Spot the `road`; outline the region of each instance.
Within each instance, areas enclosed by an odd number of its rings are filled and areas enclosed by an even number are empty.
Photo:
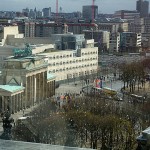
[[[120,92],[120,91],[123,86],[123,82],[119,80],[114,81],[110,80],[112,81],[105,81],[107,82],[103,81],[103,87],[106,87],[117,91]],[[86,94],[87,92],[90,93],[92,86],[90,85],[85,87],[83,88],[85,89],[83,89]]]

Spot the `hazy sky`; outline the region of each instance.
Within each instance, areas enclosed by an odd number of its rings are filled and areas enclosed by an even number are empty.
[[[45,7],[51,7],[53,12],[55,12],[56,8],[55,1],[57,0],[0,0],[0,8],[1,12],[3,10],[21,11],[22,9],[27,7],[31,9],[36,7],[38,11]],[[135,10],[136,8],[136,0],[96,0],[95,4],[98,5],[100,14],[101,13],[112,13],[117,10],[124,9],[131,10]],[[82,6],[92,4],[92,0],[59,0],[59,7],[61,6],[63,10],[63,12],[67,12],[80,11],[82,10]]]

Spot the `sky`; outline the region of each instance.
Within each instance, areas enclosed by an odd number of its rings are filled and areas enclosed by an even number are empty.
[[[0,11],[6,11],[4,10],[15,11],[22,11],[22,9],[27,7],[30,9],[34,9],[36,6],[37,10],[42,10],[42,8],[49,7],[51,7],[53,12],[55,12],[56,8],[55,0],[0,0]],[[94,4],[98,5],[99,11],[99,13],[113,13],[117,10],[125,9],[126,10],[135,10],[136,8],[136,0],[96,0]],[[58,0],[59,2],[59,7],[62,7],[62,11],[65,12],[82,11],[82,6],[85,5],[90,5],[92,4],[92,0]]]

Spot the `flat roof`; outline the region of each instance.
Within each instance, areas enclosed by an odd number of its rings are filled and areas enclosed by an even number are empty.
[[[0,89],[2,89],[13,93],[14,92],[20,91],[25,89],[26,88],[21,86],[7,85],[0,85]]]
[[[5,62],[27,62],[31,60],[39,60],[43,59],[43,56],[28,56],[26,57],[20,57],[16,58],[12,57],[13,58],[10,57],[6,58]]]
[[[50,80],[48,79],[52,79],[56,78],[56,76],[52,74],[47,73],[47,79]]]
[[[66,51],[66,53],[72,52],[72,53],[77,50],[66,49],[68,50],[56,50],[48,51],[37,54],[37,56],[45,56],[53,54],[57,53],[56,54],[58,54],[58,53],[61,54],[63,53],[64,55]]]
[[[54,145],[46,144],[38,143],[24,142],[20,141],[4,140],[0,140],[0,149],[7,150],[93,150],[91,149],[86,148],[70,147],[64,146]]]

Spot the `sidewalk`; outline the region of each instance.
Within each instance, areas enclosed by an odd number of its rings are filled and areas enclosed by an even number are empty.
[[[15,123],[17,122],[15,121],[19,118],[24,116],[25,115],[29,114],[34,108],[38,107],[38,105],[36,105],[32,107],[24,110],[24,113],[23,110],[20,111],[14,114],[12,114],[10,118],[13,118]],[[2,119],[0,116],[0,136],[3,131],[3,127],[1,126],[3,126]],[[12,124],[13,126],[15,125],[13,124]]]
[[[68,84],[60,84],[59,88],[56,89],[55,94],[57,96],[64,95],[62,94],[69,93],[74,93],[79,94],[82,89],[83,86],[85,86],[82,82],[78,81],[74,82],[76,83],[72,82]]]

